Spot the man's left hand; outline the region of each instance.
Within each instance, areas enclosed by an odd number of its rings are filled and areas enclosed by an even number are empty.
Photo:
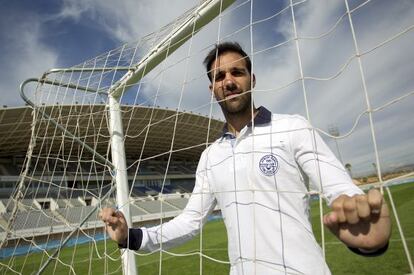
[[[334,234],[343,242],[350,247],[359,249],[363,252],[368,252],[375,251],[382,248],[388,243],[391,233],[391,222],[388,208],[381,193],[376,189],[371,189],[367,194],[361,195],[357,195],[350,197],[346,195],[342,195],[333,201],[332,206],[332,212],[323,216],[323,222],[330,230]]]

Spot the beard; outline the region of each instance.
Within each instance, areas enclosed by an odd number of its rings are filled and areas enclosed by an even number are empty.
[[[233,115],[244,114],[251,111],[252,101],[250,92],[246,92],[246,93],[235,98],[230,99],[228,100],[220,101],[219,104],[221,108],[224,115]]]

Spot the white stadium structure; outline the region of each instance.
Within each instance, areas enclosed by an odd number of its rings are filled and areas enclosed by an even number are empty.
[[[6,230],[9,229],[7,244],[3,247],[13,247],[35,240],[40,242],[52,239],[61,239],[62,235],[73,231],[89,215],[81,227],[84,232],[102,232],[103,224],[97,217],[98,209],[102,206],[116,206],[115,194],[111,194],[104,201],[100,200],[110,189],[113,179],[104,165],[88,161],[81,161],[88,153],[75,153],[73,147],[66,159],[74,159],[79,154],[80,160],[72,162],[63,160],[58,157],[52,157],[63,153],[59,142],[52,142],[47,146],[36,146],[34,150],[47,150],[49,158],[38,157],[30,162],[29,172],[24,178],[25,183],[24,198],[18,200],[14,194],[17,184],[23,179],[21,173],[25,168],[25,158],[32,135],[33,111],[29,106],[20,108],[4,108],[0,110],[0,236],[3,241],[6,237]],[[123,122],[126,134],[125,149],[127,155],[128,179],[130,186],[130,209],[134,225],[154,222],[162,218],[170,218],[180,213],[185,206],[194,185],[195,172],[199,156],[208,143],[206,139],[208,126],[210,124],[209,143],[222,132],[223,122],[192,113],[179,113],[170,110],[139,107],[123,106],[122,110],[128,120]],[[80,129],[92,129],[85,126],[92,121],[99,124],[105,117],[105,106],[92,106],[69,105],[54,109],[64,113],[77,108],[79,116],[73,116],[64,123]],[[101,138],[101,142],[97,142],[96,151],[102,155],[108,155],[108,134],[104,132],[96,133],[91,132],[82,134],[87,139]],[[174,137],[174,148],[172,154],[170,149],[176,115],[180,116],[176,125],[177,133]],[[149,125],[150,113],[152,113],[152,126],[148,132],[144,150],[145,128]],[[83,113],[94,113],[91,119],[79,119]],[[13,209],[17,210],[11,222]],[[140,164],[133,161],[141,158]],[[32,154],[40,156],[40,151]],[[162,192],[162,198],[158,195]]]

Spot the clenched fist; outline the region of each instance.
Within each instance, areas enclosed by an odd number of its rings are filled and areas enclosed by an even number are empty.
[[[381,193],[376,189],[371,189],[367,194],[361,195],[357,195],[350,197],[346,195],[342,195],[333,201],[331,206],[333,211],[323,216],[323,223],[343,242],[349,247],[359,249],[363,252],[368,252],[377,250],[384,247],[388,243],[391,232],[391,222],[388,208]]]

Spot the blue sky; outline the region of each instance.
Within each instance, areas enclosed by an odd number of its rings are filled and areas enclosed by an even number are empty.
[[[106,52],[127,42],[137,41],[145,35],[156,31],[199,2],[195,0],[147,0],[143,1],[129,0],[112,1],[108,0],[93,0],[35,1],[23,0],[19,1],[2,1],[0,21],[0,64],[2,73],[0,77],[1,105],[20,106],[24,104],[18,94],[18,85],[26,78],[39,77],[48,69],[75,65]],[[288,2],[255,0],[253,4],[253,22],[273,15],[280,11],[279,15],[244,29],[250,22],[250,2],[236,1],[227,14],[209,25],[167,60],[164,65],[176,64],[184,57],[192,56],[170,69],[155,71],[148,76],[137,100],[135,93],[129,93],[124,100],[153,103],[154,91],[159,90],[163,96],[157,99],[157,105],[164,107],[190,110],[208,115],[210,111],[208,85],[201,62],[207,49],[220,38],[239,41],[252,55],[257,84],[254,94],[256,105],[265,105],[274,112],[285,113],[297,113],[306,116],[302,84],[298,80],[300,72],[290,9],[283,10]],[[336,125],[342,135],[350,131],[358,117],[367,107],[349,21],[345,15],[345,5],[343,0],[325,1],[310,1],[294,1],[297,32],[299,37],[299,52],[301,58],[311,123],[316,127],[326,131],[331,124]],[[362,64],[372,108],[379,107],[398,97],[414,91],[414,55],[413,51],[414,33],[414,3],[409,0],[390,1],[382,0],[365,1],[349,0],[350,10],[355,9],[352,15],[358,46],[363,54]],[[413,146],[414,127],[412,123],[414,96],[409,96],[404,100],[374,114],[374,119],[380,153],[380,160],[384,169],[390,169],[414,162]],[[357,174],[372,172],[373,153],[368,117],[364,114],[352,134],[338,141],[344,163],[351,162]],[[376,46],[407,29],[406,33],[378,48]],[[212,113],[214,117],[220,117],[220,110],[214,105]],[[326,138],[329,145],[336,150],[332,139]],[[185,94],[180,104],[179,99],[181,93]],[[319,40],[310,38],[323,35]]]

